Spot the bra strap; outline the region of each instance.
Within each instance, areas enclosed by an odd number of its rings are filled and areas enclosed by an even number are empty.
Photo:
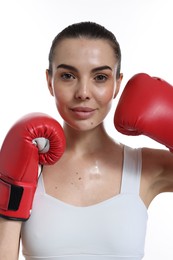
[[[124,146],[124,154],[123,171],[122,176],[121,193],[126,193],[139,194],[140,188],[140,184],[142,165],[142,161],[141,148],[131,148],[127,146]]]

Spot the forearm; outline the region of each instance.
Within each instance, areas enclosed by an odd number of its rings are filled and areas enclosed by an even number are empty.
[[[7,260],[18,260],[19,250],[20,233],[21,227],[21,222],[13,221],[6,220],[2,218],[0,218],[0,259]]]

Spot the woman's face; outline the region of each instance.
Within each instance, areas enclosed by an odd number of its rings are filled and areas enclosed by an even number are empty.
[[[116,77],[117,65],[114,52],[109,43],[105,40],[95,40],[80,38],[76,39],[66,39],[62,41],[57,45],[52,65],[52,77],[47,73],[47,81],[50,92],[55,98],[57,108],[61,116],[68,125],[77,130],[89,130],[99,125],[103,121],[110,109],[112,101],[118,92],[121,81],[121,76],[117,81]]]

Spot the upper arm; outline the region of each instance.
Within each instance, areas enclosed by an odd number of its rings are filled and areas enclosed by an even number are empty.
[[[154,192],[155,189],[156,195],[162,192],[166,192],[173,191],[173,154],[169,150],[153,149],[144,148],[143,151],[143,164],[144,178],[148,179],[151,187]]]
[[[169,151],[163,151],[162,154],[162,160],[163,170],[160,175],[161,182],[163,183],[163,191],[161,192],[173,192],[173,153]]]
[[[4,219],[0,217],[0,259],[7,260],[16,260],[18,259],[19,249],[20,236],[21,226],[21,222],[17,221],[12,221]]]

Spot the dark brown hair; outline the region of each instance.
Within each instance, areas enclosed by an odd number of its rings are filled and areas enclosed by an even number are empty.
[[[70,25],[61,31],[54,39],[51,46],[49,54],[49,72],[51,76],[52,74],[52,62],[54,57],[55,51],[55,49],[59,42],[65,39],[72,38],[82,38],[80,37],[91,39],[102,39],[108,41],[111,45],[114,51],[118,66],[117,67],[117,77],[118,79],[120,75],[121,65],[121,51],[120,46],[115,36],[112,32],[108,30],[104,27],[96,23],[92,22],[80,22],[82,23],[77,23]]]

